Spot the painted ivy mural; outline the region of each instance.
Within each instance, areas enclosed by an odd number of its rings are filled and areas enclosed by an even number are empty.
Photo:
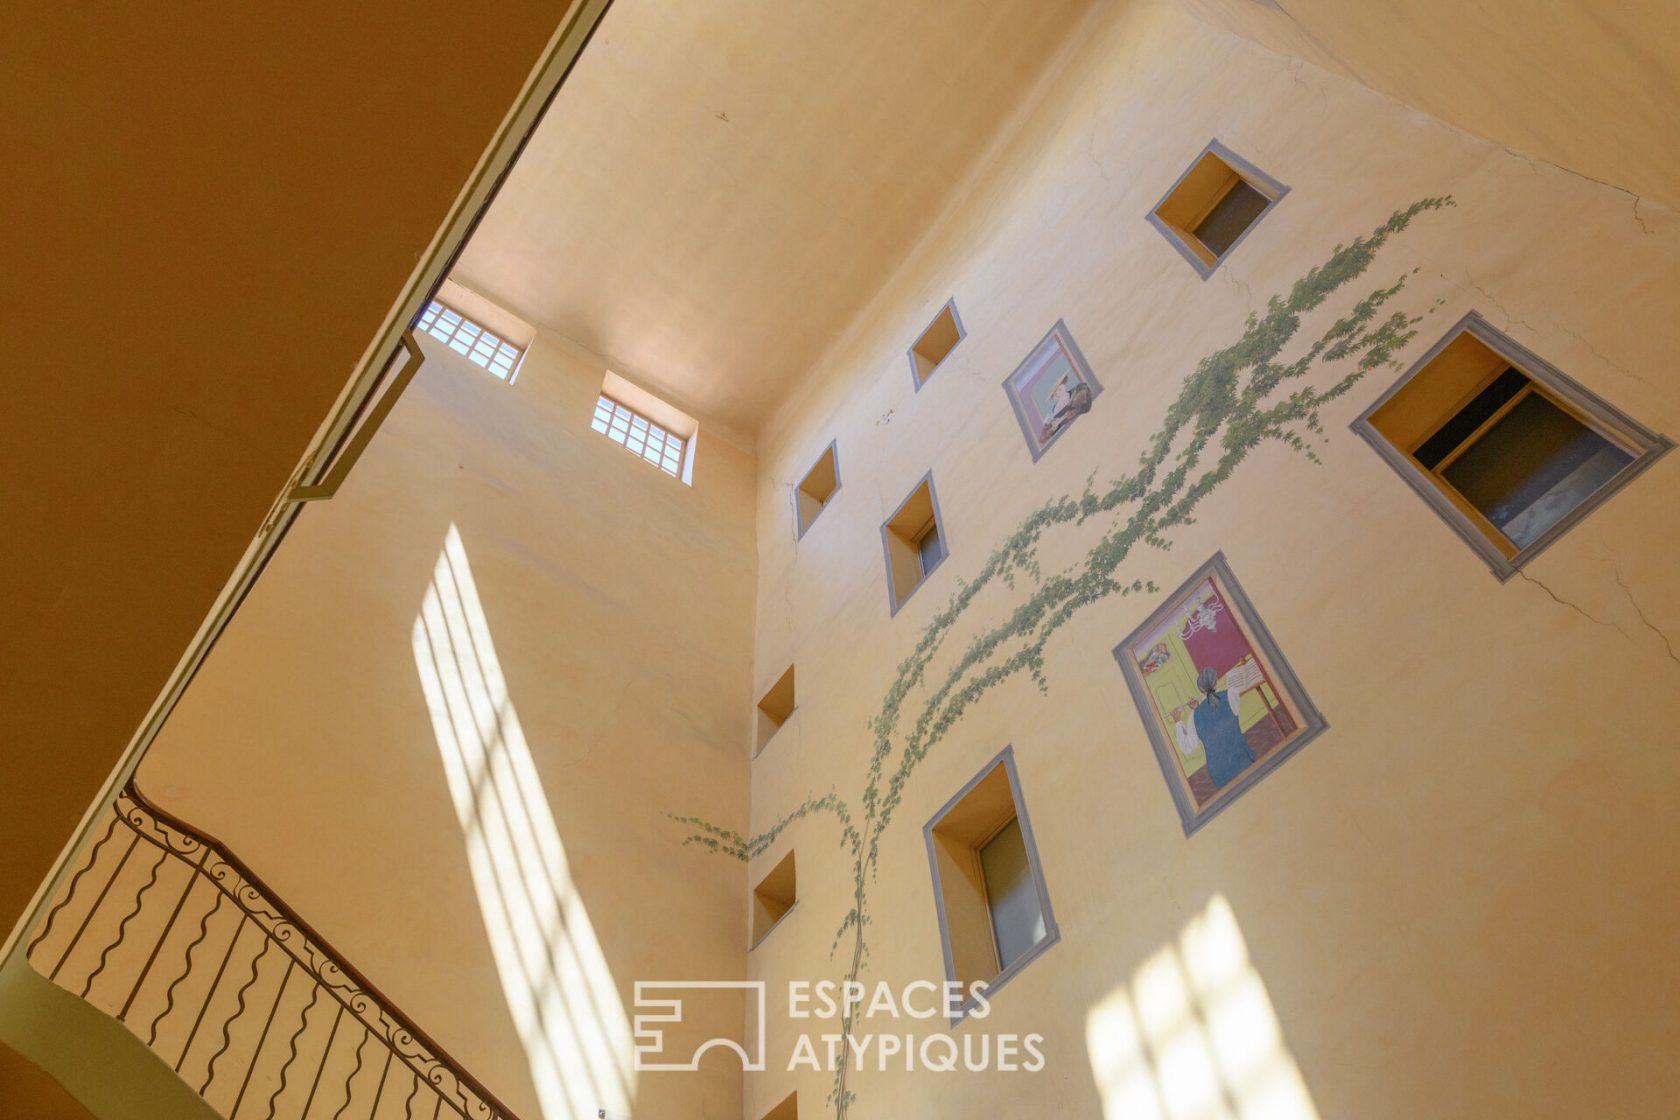
[[[1264,315],[1251,314],[1239,339],[1199,360],[1140,456],[1139,466],[1102,489],[1089,482],[1079,495],[1056,497],[1028,515],[926,626],[913,651],[901,662],[868,729],[874,744],[861,790],[853,802],[833,793],[808,799],[762,833],[748,837],[692,816],[673,817],[692,830],[684,841],[746,862],[763,853],[794,823],[813,816],[832,817],[853,863],[851,905],[837,928],[832,953],[849,948],[847,980],[856,981],[869,961],[870,895],[885,834],[919,765],[982,696],[1024,673],[1045,692],[1044,651],[1051,637],[1080,611],[1109,597],[1157,591],[1153,584],[1124,576],[1124,563],[1139,546],[1168,550],[1176,529],[1190,523],[1200,501],[1232,476],[1255,449],[1274,440],[1318,462],[1309,441],[1323,438],[1319,409],[1350,391],[1370,370],[1391,364],[1421,318],[1389,306],[1404,289],[1405,275],[1360,297],[1293,361],[1280,358],[1299,330],[1301,318],[1369,270],[1382,246],[1424,213],[1452,205],[1451,197],[1426,198],[1396,212],[1368,235],[1336,247],[1327,259],[1293,284],[1286,295],[1270,297]],[[1002,584],[1014,605],[975,635],[950,667],[930,675],[930,665],[984,590]],[[1091,523],[1106,529],[1082,560],[1052,575],[1042,572],[1037,559],[1040,542],[1052,529]],[[856,1099],[842,1057],[829,1098],[837,1120],[844,1120]],[[1321,365],[1336,368],[1327,384],[1309,383],[1307,376]],[[852,1013],[842,1017],[842,1034],[852,1037]]]

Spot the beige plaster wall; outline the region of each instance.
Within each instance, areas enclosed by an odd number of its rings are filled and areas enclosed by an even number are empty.
[[[0,344],[10,356],[0,441],[0,741],[7,787],[0,800],[0,927],[11,928],[155,699],[438,227],[567,8],[565,0],[524,0],[496,7],[497,34],[473,39],[438,33],[463,18],[459,4],[406,2],[307,3],[260,11],[210,4],[13,7],[0,51],[0,195],[8,217],[0,246]],[[392,128],[424,120],[423,144]]]
[[[1482,137],[1628,191],[1635,206],[1643,195],[1671,209],[1680,204],[1680,154],[1672,140],[1680,126],[1680,7],[1660,0],[1596,3],[1586,0],[1415,0],[1401,5],[1368,0],[1183,0],[1188,11],[1269,47],[1339,72]]]
[[[1216,899],[1226,900],[1280,1025],[1284,1050],[1323,1117],[1662,1115],[1680,1090],[1670,1054],[1680,1042],[1672,932],[1680,915],[1680,827],[1669,807],[1680,780],[1673,728],[1680,709],[1677,458],[1665,459],[1504,586],[1347,426],[1399,373],[1379,369],[1326,410],[1322,466],[1273,443],[1256,450],[1164,550],[1137,551],[1120,570],[1163,591],[1099,601],[1058,632],[1046,650],[1047,695],[1021,676],[987,693],[921,765],[883,842],[864,979],[898,984],[944,976],[922,823],[1006,744],[1012,744],[1062,939],[996,995],[991,1020],[958,1029],[1044,1033],[1048,1065],[1041,1074],[874,1074],[853,1078],[854,1116],[1101,1116],[1086,1019]],[[1672,356],[1680,346],[1680,217],[1493,145],[1336,76],[1286,60],[1163,5],[1097,11],[955,206],[767,427],[759,452],[756,690],[797,664],[799,709],[753,763],[753,829],[765,830],[806,797],[836,792],[860,815],[873,715],[929,620],[1030,510],[1131,469],[1197,360],[1240,337],[1246,317],[1341,245],[1422,197],[1452,194],[1456,207],[1422,215],[1302,331],[1293,354],[1356,298],[1406,276],[1393,306],[1422,319],[1398,361],[1407,365],[1471,309],[1659,432],[1680,429]],[[1330,729],[1188,840],[1110,650],[1204,560],[1222,548]],[[1205,283],[1144,218],[1161,194],[1213,136],[1290,186],[1291,192]],[[754,879],[797,849],[800,904],[751,957],[751,974],[772,981],[843,977],[851,941],[830,952],[852,897],[852,867],[831,817],[798,819],[748,869]],[[999,384],[1058,319],[1064,318],[1106,391],[1035,466]],[[931,466],[952,555],[894,618],[889,616],[878,525]],[[827,1075],[783,1072],[792,1024],[772,1022],[771,1072],[748,1079],[747,1120],[798,1088],[801,1116],[826,1116]],[[948,362],[915,393],[904,350],[951,295],[969,333]],[[796,544],[788,489],[835,438],[843,488]],[[1047,533],[1039,553],[1046,574],[1082,559],[1101,527]],[[1025,593],[992,588],[976,613],[996,623]],[[1309,378],[1322,386],[1346,370],[1328,364]]]
[[[595,358],[542,335],[510,387],[423,336],[426,364],[336,499],[307,510],[140,768],[140,786],[158,803],[222,839],[401,1007],[525,1120],[594,1117],[629,1062],[624,1027],[636,979],[739,976],[746,935],[742,868],[682,860],[668,849],[666,810],[680,804],[738,824],[745,820],[753,577],[753,456],[701,431],[692,488],[662,474],[588,428],[604,369]],[[482,798],[478,824],[460,824],[417,664],[412,635],[452,525],[477,591],[445,592],[457,614],[478,605],[506,685],[506,703],[480,722],[492,752],[528,750],[529,772]],[[557,899],[561,916],[538,942],[554,961],[535,965],[553,990],[518,993],[554,1003],[541,1033],[605,1037],[615,1061],[586,1063],[600,1094],[570,1077],[557,1104],[539,1099],[528,1049],[543,1042],[517,1029],[491,941]],[[547,803],[564,880],[551,899],[515,884],[530,867],[491,852],[506,897],[485,897],[469,863],[467,834],[509,815],[509,793]],[[646,1075],[634,1084],[637,1115],[734,1116],[739,1109],[740,1073],[711,1067],[706,1075]],[[691,1031],[737,1032],[739,1008],[698,1012]],[[456,688],[477,688],[480,669],[440,670]],[[610,978],[592,996],[577,977]]]

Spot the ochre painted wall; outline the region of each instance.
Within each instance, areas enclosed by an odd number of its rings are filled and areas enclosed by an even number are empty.
[[[1048,1065],[1042,1074],[862,1074],[851,1117],[1102,1116],[1086,1016],[1131,991],[1135,973],[1199,914],[1233,915],[1318,1115],[1382,1118],[1665,1114],[1680,1089],[1675,1066],[1655,1059],[1680,1045],[1672,932],[1680,918],[1680,826],[1670,804],[1680,783],[1673,729],[1680,714],[1680,525],[1675,518],[1680,459],[1665,458],[1505,585],[1347,427],[1399,374],[1380,366],[1324,410],[1320,465],[1274,441],[1252,451],[1163,548],[1139,547],[1115,575],[1161,589],[1105,598],[1079,612],[1045,647],[1045,694],[1023,673],[986,692],[913,772],[870,885],[866,983],[944,978],[923,824],[1006,744],[1012,745],[1062,939],[997,993],[991,1017],[955,1032],[1043,1032]],[[1372,290],[1406,279],[1385,307],[1420,319],[1394,361],[1406,367],[1471,309],[1653,429],[1680,431],[1673,356],[1680,348],[1680,216],[1481,140],[1344,79],[1291,62],[1161,4],[1098,10],[952,209],[769,424],[759,447],[757,689],[797,665],[798,710],[753,763],[753,830],[765,831],[807,798],[837,793],[861,823],[873,717],[927,625],[1025,517],[1046,502],[1131,471],[1199,360],[1239,340],[1246,320],[1345,244],[1422,198],[1452,195],[1454,206],[1421,213],[1300,327],[1286,361]],[[1222,550],[1330,727],[1266,780],[1187,840],[1111,650],[1214,551]],[[796,819],[748,868],[751,880],[797,849],[799,906],[750,957],[751,974],[771,981],[841,979],[849,961],[853,866],[832,815]],[[1215,136],[1292,190],[1205,283],[1144,218],[1165,189]],[[1058,319],[1064,319],[1105,390],[1035,466],[999,384]],[[895,618],[889,615],[878,526],[931,467],[951,555]],[[801,1117],[832,1115],[827,1074],[782,1072],[795,1023],[772,1022],[770,1072],[748,1078],[747,1120],[798,1088]],[[968,336],[918,393],[904,351],[953,294]],[[788,489],[835,438],[843,488],[796,543]],[[998,623],[1037,585],[1023,572],[1015,590],[987,588],[931,667],[937,683],[983,621]],[[1108,521],[1046,530],[1037,555],[1046,578],[1082,562]],[[1324,360],[1304,380],[1324,388],[1352,366]]]
[[[526,1120],[609,1113],[629,1052],[626,1023],[636,979],[738,977],[746,938],[743,868],[681,859],[668,849],[666,810],[681,804],[742,825],[745,819],[753,579],[754,456],[700,430],[692,488],[638,460],[588,427],[605,369],[596,359],[543,334],[510,387],[423,335],[427,363],[337,497],[306,512],[141,766],[140,787],[159,804],[223,840],[413,1019]],[[739,1109],[740,1073],[714,1061],[703,1075],[643,1075],[633,1090],[638,1115],[734,1116]],[[490,702],[465,717],[487,744],[495,779],[474,787],[479,807],[462,813],[444,761],[461,748],[441,740],[428,709],[441,687],[449,704]],[[572,1037],[607,1040],[615,1062],[592,1059],[551,1098],[534,1085],[548,1053],[563,1059]],[[530,933],[536,924],[536,979],[506,992],[493,942]],[[676,1042],[740,1030],[736,1009],[700,1008]],[[549,1004],[547,1021],[523,1032],[510,1004],[528,996]],[[429,601],[438,606],[429,637],[425,682],[416,658],[415,625]],[[492,888],[468,859],[479,835],[491,836]],[[559,884],[544,880],[535,852],[546,843],[559,851]],[[460,542],[446,570],[437,567],[452,532]]]
[[[206,3],[148,6],[49,4],[10,9],[0,59],[0,196],[7,211],[0,277],[0,346],[10,355],[0,441],[0,689],[0,749],[9,791],[0,810],[0,928],[15,922],[156,697],[462,187],[568,6],[563,0],[527,0],[495,6],[496,34],[464,37],[441,31],[472,20],[459,4],[425,3],[307,3],[262,10]]]
[[[1672,209],[1680,204],[1680,152],[1672,141],[1680,126],[1680,6],[1660,0],[1595,3],[1590,0],[1415,0],[1401,5],[1368,0],[1182,0],[1187,10],[1263,45],[1341,73],[1484,138],[1625,190],[1627,205],[1641,206],[1642,195]]]

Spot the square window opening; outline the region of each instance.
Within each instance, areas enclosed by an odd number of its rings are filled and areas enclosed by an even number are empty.
[[[1471,313],[1354,423],[1354,427],[1492,568],[1503,580],[1672,447],[1670,440],[1643,427]]]
[[[1289,189],[1280,182],[1269,176],[1215,140],[1204,149],[1150,213],[1149,219],[1204,278],[1209,276]]]
[[[890,612],[894,615],[909,598],[933,573],[949,554],[948,543],[930,473],[921,480],[891,517],[881,526],[886,565]]]
[[[795,667],[791,664],[758,702],[756,711],[755,756],[764,748],[796,710]]]
[[[836,444],[831,442],[794,490],[796,537],[801,539],[840,489],[840,478],[838,469]]]
[[[667,475],[691,486],[699,426],[692,417],[615,373],[607,371],[590,423],[592,429]]]
[[[967,334],[956,309],[953,297],[948,301],[914,343],[908,353],[915,388],[919,390]]]
[[[941,810],[925,828],[948,980],[960,986],[965,1001],[954,1018],[962,1018],[972,1004],[976,984],[993,989],[1009,980],[1058,938],[1015,771],[1012,750],[1006,749]]]
[[[752,948],[757,948],[794,907],[797,901],[796,854],[790,850],[760,881],[753,891]]]
[[[453,351],[482,368],[500,380],[511,383],[515,378],[527,348],[515,344],[436,300],[430,302],[416,324],[416,329],[437,339]]]

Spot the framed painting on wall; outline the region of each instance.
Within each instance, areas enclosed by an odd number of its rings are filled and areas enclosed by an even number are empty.
[[[1185,830],[1188,835],[1252,787],[1327,727],[1220,553],[1216,553],[1113,651],[1138,708]]]
[[[1034,461],[1038,460],[1073,422],[1088,411],[1101,388],[1063,321],[1059,321],[1003,383]]]

